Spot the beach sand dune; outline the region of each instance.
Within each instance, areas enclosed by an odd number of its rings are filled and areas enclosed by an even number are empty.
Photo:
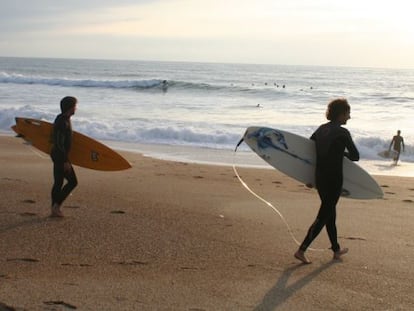
[[[49,214],[52,165],[47,156],[40,156],[18,138],[1,136],[0,145],[0,310],[113,310],[413,310],[414,250],[414,179],[376,176],[385,193],[384,199],[368,201],[341,199],[338,209],[338,230],[341,245],[351,249],[342,261],[333,261],[326,233],[322,232],[312,247],[320,249],[308,252],[313,264],[304,266],[292,257],[297,246],[280,217],[268,206],[255,198],[242,187],[231,167],[191,164],[158,160],[131,153],[123,153],[133,166],[131,170],[108,173],[75,167],[80,184],[63,205],[64,219],[50,219]],[[239,173],[254,191],[273,204],[281,212],[292,229],[292,233],[299,241],[303,238],[318,209],[319,202],[316,192],[273,170],[238,168]]]

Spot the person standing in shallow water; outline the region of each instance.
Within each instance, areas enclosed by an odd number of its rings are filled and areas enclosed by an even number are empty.
[[[342,127],[350,118],[350,107],[346,99],[339,98],[330,102],[327,107],[326,116],[329,122],[322,125],[312,134],[311,139],[315,141],[317,158],[315,174],[316,186],[321,202],[320,209],[314,222],[308,230],[307,234],[299,248],[294,255],[295,258],[306,264],[312,263],[305,255],[307,249],[325,225],[328,234],[334,259],[339,259],[348,252],[348,248],[341,248],[337,240],[336,217],[336,205],[342,192],[343,178],[343,157],[345,156],[354,161],[359,161],[359,153],[354,143],[348,130]]]
[[[78,184],[76,175],[69,158],[69,154],[72,143],[72,135],[71,116],[74,115],[76,109],[77,101],[76,97],[67,96],[60,101],[61,113],[56,118],[54,122],[53,128],[52,143],[51,158],[53,162],[53,170],[54,182],[51,193],[52,200],[51,217],[63,217],[63,213],[61,211],[61,206],[64,201],[77,185]],[[68,182],[64,185],[63,185],[65,178]]]
[[[393,136],[392,140],[389,146],[389,151],[390,151],[392,146],[393,146],[393,150],[396,151],[396,154],[393,159],[394,160],[394,164],[397,165],[397,161],[398,162],[402,146],[404,152],[405,150],[404,140],[402,136],[401,137],[401,132],[399,129],[397,132],[397,135]]]

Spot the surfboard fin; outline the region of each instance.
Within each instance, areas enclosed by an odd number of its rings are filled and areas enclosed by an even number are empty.
[[[23,138],[24,136],[18,132],[17,127],[17,122],[16,120],[16,125],[11,126],[11,128],[16,134],[15,138],[16,137],[19,138]]]
[[[244,138],[243,136],[236,146],[234,151],[235,151],[236,153],[237,149],[244,140]]]

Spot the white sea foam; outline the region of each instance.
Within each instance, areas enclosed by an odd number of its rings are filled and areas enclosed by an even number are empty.
[[[75,130],[100,140],[119,142],[142,144],[151,144],[174,145],[185,147],[196,147],[221,150],[232,150],[243,135],[245,128],[229,127],[222,125],[211,128],[205,127],[205,124],[197,124],[191,123],[189,127],[173,125],[165,125],[147,122],[128,121],[112,120],[108,119],[91,121],[86,119],[79,118],[75,116],[73,119],[73,126]],[[10,128],[14,123],[14,116],[22,116],[35,118],[53,122],[54,115],[40,112],[28,105],[23,107],[16,108],[0,109],[0,129],[4,132],[10,132]],[[378,155],[379,152],[388,149],[391,140],[373,136],[375,137],[354,137],[354,139],[363,159],[368,160],[383,160]],[[412,145],[407,145],[404,153],[401,154],[401,160],[407,162],[414,162],[414,149]],[[287,129],[301,135],[306,137],[310,136],[300,132],[306,129],[297,126],[295,129]],[[240,149],[246,151],[248,147],[243,147]]]

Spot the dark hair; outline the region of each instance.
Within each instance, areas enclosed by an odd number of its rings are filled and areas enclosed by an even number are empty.
[[[326,118],[331,121],[335,121],[342,114],[346,113],[350,111],[350,106],[345,98],[339,98],[331,101],[328,105],[326,113]]]
[[[77,99],[74,97],[70,96],[66,96],[61,100],[60,105],[62,113],[64,113],[68,111],[70,109],[74,107],[77,103]]]

